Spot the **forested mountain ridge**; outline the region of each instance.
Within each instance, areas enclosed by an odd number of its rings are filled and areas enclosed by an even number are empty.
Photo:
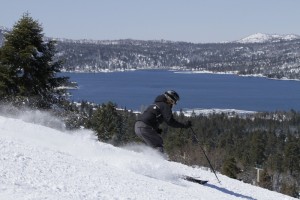
[[[150,41],[128,39],[124,40],[83,40],[55,39],[57,42],[57,58],[64,60],[63,71],[97,72],[105,70],[113,71],[118,70],[145,69],[172,69],[205,70],[215,72],[230,72],[247,75],[259,74],[271,78],[277,78],[300,79],[300,41],[299,37],[277,37],[269,35],[258,35],[266,39],[265,40],[254,42],[249,41],[250,36],[239,41],[223,43],[209,43],[205,44],[199,43],[177,42],[162,40],[154,40]],[[4,30],[0,28],[0,46],[3,42],[3,34]],[[52,40],[54,38],[47,38]],[[257,36],[258,34],[252,35]]]
[[[248,75],[255,74],[260,74],[272,78],[279,78],[300,79],[300,74],[299,70],[300,62],[300,39],[294,39],[296,40],[258,43],[236,43],[238,42],[226,43],[198,44],[182,42],[160,41],[119,40],[94,43],[74,41],[58,41],[57,48],[59,52],[58,57],[65,60],[64,70],[69,71],[91,71],[95,72],[103,70],[110,70],[147,69],[151,68],[166,69],[177,68],[195,70],[206,70],[214,72],[231,72]]]

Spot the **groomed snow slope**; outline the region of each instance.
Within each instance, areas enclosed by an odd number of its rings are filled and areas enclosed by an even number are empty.
[[[218,175],[222,183],[218,183],[213,173],[204,169],[194,168],[181,164],[164,160],[158,153],[144,146],[131,145],[123,148],[119,148],[103,143],[98,142],[91,131],[85,130],[78,132],[68,132],[28,122],[24,118],[20,119],[0,116],[0,200],[41,200],[45,199],[56,200],[88,200],[123,199],[158,200],[162,199],[175,200],[191,200],[195,199],[202,200],[232,200],[236,199],[285,200],[294,198],[244,183],[219,174]],[[182,174],[196,176],[209,180],[209,184],[204,186],[182,180],[178,177]],[[33,117],[27,114],[25,118],[37,122],[46,121],[47,115],[42,115]]]

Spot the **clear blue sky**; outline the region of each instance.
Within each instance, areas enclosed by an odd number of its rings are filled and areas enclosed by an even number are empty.
[[[255,33],[295,34],[300,35],[300,0],[0,0],[0,25],[8,28],[12,28],[25,12],[29,12],[31,17],[39,22],[42,26],[46,36],[59,38],[80,39],[110,40],[117,39],[136,39],[145,40],[162,39],[176,41],[182,41],[198,43],[231,41],[240,39]]]

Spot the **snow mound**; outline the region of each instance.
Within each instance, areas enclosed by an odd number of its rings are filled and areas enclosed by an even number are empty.
[[[234,180],[220,174],[218,176],[222,183],[218,183],[213,173],[207,170],[167,161],[157,152],[143,145],[133,144],[122,148],[118,148],[108,144],[98,142],[94,133],[88,130],[74,131],[68,131],[50,128],[40,124],[29,122],[28,119],[35,119],[34,113],[27,113],[27,119],[0,116],[0,199],[11,200],[27,200],[40,199],[72,200],[121,199],[190,199],[220,199],[224,200],[241,199],[293,199],[293,198]],[[179,178],[183,174],[200,177],[210,181],[204,186],[186,181]]]

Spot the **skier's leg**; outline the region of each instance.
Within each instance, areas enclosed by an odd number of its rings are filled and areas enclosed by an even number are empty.
[[[161,152],[162,150],[163,152],[163,141],[160,135],[151,127],[142,122],[138,121],[135,125],[135,131],[136,135],[142,139],[146,144],[154,148],[159,148]]]

